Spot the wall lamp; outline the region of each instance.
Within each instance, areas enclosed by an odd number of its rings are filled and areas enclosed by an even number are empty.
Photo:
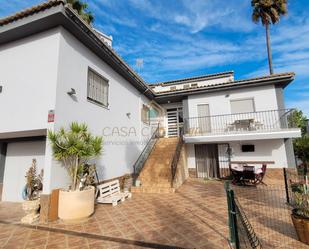
[[[74,88],[70,88],[72,89],[68,92],[66,93],[71,96],[76,94],[76,90]]]

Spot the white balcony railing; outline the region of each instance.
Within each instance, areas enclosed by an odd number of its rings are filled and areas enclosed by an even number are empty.
[[[295,124],[292,121],[291,116],[294,110],[292,109],[285,109],[283,110],[274,110],[254,112],[231,114],[188,118],[184,119],[184,135],[189,136],[213,135],[232,134],[252,133],[259,132],[272,132],[286,130],[290,129],[297,128]]]

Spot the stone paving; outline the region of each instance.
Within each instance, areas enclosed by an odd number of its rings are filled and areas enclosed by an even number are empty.
[[[228,235],[226,199],[222,181],[206,181],[189,179],[184,185],[179,188],[175,194],[151,194],[135,193],[132,198],[114,207],[107,205],[97,205],[95,214],[84,222],[73,224],[65,224],[61,222],[54,222],[46,225],[30,226],[23,226],[18,223],[23,214],[20,204],[0,202],[0,248],[95,248],[186,248],[229,248],[227,239]],[[285,234],[277,227],[270,227],[275,230],[271,238],[263,237],[263,242],[271,240],[280,240],[284,237],[284,243],[294,247],[280,247],[284,248],[309,248],[295,240],[295,233]],[[265,248],[276,248],[268,244]],[[278,220],[278,224],[287,225],[282,223]],[[265,222],[265,229],[269,227]],[[291,222],[287,217],[286,222]],[[251,218],[253,213],[249,213]],[[248,209],[249,212],[253,209]]]
[[[78,224],[65,224],[57,222],[37,227],[25,227],[6,223],[17,223],[23,214],[19,204],[0,203],[0,247],[5,248],[206,248],[229,248],[227,240],[228,234],[226,215],[226,201],[222,183],[215,181],[206,183],[196,180],[188,180],[179,190],[177,194],[134,194],[132,198],[114,207],[107,205],[97,205],[95,214],[85,222]]]

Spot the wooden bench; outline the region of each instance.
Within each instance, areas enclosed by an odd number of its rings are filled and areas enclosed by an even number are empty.
[[[115,207],[118,203],[118,201],[122,201],[121,202],[125,201],[126,198],[131,198],[132,196],[132,194],[128,192],[120,192],[120,189],[119,180],[115,180],[102,184],[98,185],[97,188],[99,192],[99,198],[98,196],[97,201],[98,203],[107,204],[111,204]]]

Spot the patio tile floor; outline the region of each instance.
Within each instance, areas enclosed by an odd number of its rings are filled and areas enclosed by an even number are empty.
[[[226,201],[224,197],[224,191],[220,182],[210,182],[206,184],[197,180],[190,180],[182,186],[176,194],[151,194],[135,193],[132,198],[114,207],[107,205],[97,205],[95,214],[86,221],[78,224],[67,224],[60,222],[55,222],[43,225],[28,227],[20,226],[19,221],[23,214],[20,204],[0,202],[0,248],[228,248],[228,231],[226,226],[227,222],[226,218]],[[211,201],[205,201],[211,196]]]
[[[151,194],[135,193],[132,198],[114,207],[107,205],[97,205],[95,214],[84,222],[77,224],[65,224],[60,221],[38,226],[21,226],[19,221],[23,214],[20,204],[0,202],[0,248],[74,248],[145,248],[229,248],[228,242],[227,209],[225,193],[222,182],[212,181],[205,182],[197,179],[190,179],[173,194]],[[298,243],[292,238],[290,243]]]

